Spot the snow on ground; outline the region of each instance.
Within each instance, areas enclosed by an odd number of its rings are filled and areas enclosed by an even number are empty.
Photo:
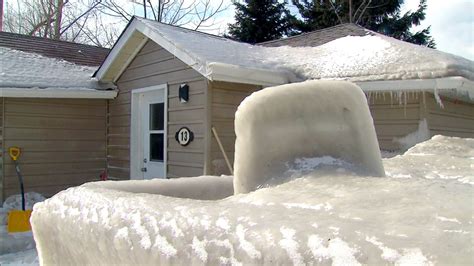
[[[384,165],[387,176],[395,178],[409,178],[416,177],[430,179],[438,179],[451,180],[472,185],[474,185],[474,139],[459,138],[453,137],[447,137],[438,135],[434,137],[429,141],[418,144],[410,149],[403,155],[399,155],[385,160]]]
[[[11,234],[7,232],[7,216],[9,211],[14,209],[21,210],[21,195],[14,195],[7,198],[0,209],[0,265],[13,264],[17,265],[32,264],[38,264],[38,260],[32,232],[17,233]],[[32,209],[35,203],[45,200],[45,197],[38,193],[32,192],[26,192],[25,197],[26,209]]]
[[[419,265],[442,264],[473,265],[473,204],[474,140],[436,136],[429,140],[415,146],[405,154],[383,160],[389,177],[381,178],[358,176],[341,168],[340,161],[331,170],[331,159],[326,157],[320,160],[312,158],[295,161],[294,166],[303,165],[305,171],[295,172],[292,181],[274,187],[261,189],[248,194],[241,194],[214,201],[196,200],[113,190],[90,184],[66,190],[40,204],[35,205],[33,223],[43,263],[75,264],[123,263],[176,264],[185,261],[194,264],[237,264],[241,263],[298,265],[312,262],[337,265],[380,264]],[[308,171],[308,164],[313,164],[318,171]]]
[[[3,47],[0,47],[0,79],[0,87],[23,88],[70,88],[94,89],[99,88],[98,82],[91,79],[91,78],[97,67],[81,66],[62,60],[47,57],[37,54],[20,51]]]

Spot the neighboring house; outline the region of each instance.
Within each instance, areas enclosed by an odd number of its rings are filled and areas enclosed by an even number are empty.
[[[19,184],[13,164],[8,154],[8,147],[19,146],[22,151],[19,161],[21,172],[23,173],[26,191],[36,191],[49,196],[68,187],[78,185],[88,181],[99,180],[99,175],[106,170],[106,136],[107,100],[116,97],[116,91],[106,89],[114,87],[101,84],[90,78],[110,50],[107,49],[73,43],[33,37],[10,33],[0,32],[0,128],[1,154],[0,201],[10,195],[19,193]]]
[[[235,111],[242,100],[256,90],[269,86],[313,79],[341,79],[353,81],[367,93],[381,148],[397,150],[436,134],[470,137],[474,137],[474,73],[472,61],[446,53],[393,39],[350,24],[286,39],[267,43],[257,46],[241,43],[215,36],[139,18],[134,17],[94,76],[102,83],[115,83],[119,91],[117,98],[108,101],[107,144],[107,163],[110,176],[123,179],[138,179],[156,177],[172,177],[195,176],[205,174],[229,174],[221,148],[215,137],[214,128],[228,157],[233,161],[235,135],[233,126]],[[194,139],[187,143],[191,131]],[[297,46],[270,47],[285,45]]]

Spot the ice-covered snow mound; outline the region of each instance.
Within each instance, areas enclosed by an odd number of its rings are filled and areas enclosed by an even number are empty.
[[[246,98],[239,106],[235,116],[235,130],[236,134],[234,172],[234,193],[246,193],[264,185],[270,179],[276,179],[286,171],[288,163],[303,157],[309,158],[327,156],[342,159],[353,164],[365,174],[375,176],[385,176],[380,152],[372,119],[365,96],[361,89],[352,83],[343,81],[308,81],[263,89]]]
[[[383,160],[388,171],[406,171],[413,179],[360,177],[346,170],[345,162],[330,157],[314,158],[301,158],[293,162],[291,169],[294,180],[277,186],[213,201],[195,200],[140,193],[136,190],[129,192],[108,189],[92,183],[64,191],[40,204],[35,205],[32,221],[41,261],[48,264],[106,264],[118,263],[135,264],[252,264],[282,265],[319,263],[339,265],[358,264],[398,264],[419,265],[428,264],[473,265],[474,252],[471,243],[473,238],[474,186],[447,179],[428,179],[414,167],[406,167],[417,164],[426,171],[440,169],[434,164],[424,165],[425,159],[454,155],[457,166],[472,167],[473,140],[437,136],[416,146],[406,154]],[[465,168],[458,173],[467,177],[473,173]]]
[[[396,178],[413,178],[417,177],[431,179],[439,179],[454,180],[472,185],[474,185],[474,139],[470,138],[460,138],[437,135],[425,142],[420,143],[411,148],[403,155],[399,155],[389,159],[384,160],[385,171],[388,176]],[[404,167],[399,167],[402,162]]]

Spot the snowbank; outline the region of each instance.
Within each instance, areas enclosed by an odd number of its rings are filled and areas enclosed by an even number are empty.
[[[330,156],[344,160],[351,163],[366,175],[379,176],[385,176],[372,118],[367,103],[365,96],[361,89],[352,83],[341,81],[308,81],[263,89],[246,98],[239,106],[235,116],[235,129],[236,135],[234,173],[234,187],[235,193],[247,193],[265,185],[271,178],[273,183],[278,179],[283,179],[288,163],[302,157],[315,157]]]
[[[428,141],[420,143],[411,148],[403,155],[399,155],[384,161],[384,164],[387,176],[398,178],[413,178],[417,177],[422,178],[439,180],[454,181],[467,184],[474,185],[474,139],[470,138],[460,138],[437,135]],[[403,167],[399,166],[403,163]]]
[[[390,263],[415,265],[430,264],[473,264],[472,229],[474,207],[471,203],[474,192],[474,185],[450,179],[429,179],[425,174],[431,168],[432,172],[441,171],[446,165],[426,162],[432,158],[450,159],[462,177],[472,176],[473,140],[437,136],[430,140],[417,145],[405,154],[384,161],[387,171],[408,174],[413,178],[374,178],[357,176],[344,169],[340,162],[327,158],[294,160],[293,180],[281,185],[214,201],[193,200],[109,189],[91,184],[69,189],[35,206],[32,221],[41,261],[45,263],[70,264],[110,264],[115,263],[138,264],[236,264],[240,263],[271,264],[331,263],[336,264],[385,264]]]

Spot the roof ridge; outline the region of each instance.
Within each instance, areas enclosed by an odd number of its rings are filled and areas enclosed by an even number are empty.
[[[196,30],[191,29],[180,26],[170,24],[161,22],[154,20],[146,18],[136,16],[137,19],[142,20],[149,22],[167,26],[184,30],[200,34],[207,35],[207,36],[217,38],[227,40],[229,40],[236,41],[229,38],[227,38],[223,36],[218,35]]]
[[[34,39],[49,42],[54,42],[67,44],[90,47],[96,49],[105,49],[109,50],[111,48],[102,47],[94,45],[80,43],[69,41],[53,39],[38,36],[34,36],[12,32],[0,31],[0,36],[3,35],[10,35],[26,39]]]
[[[257,43],[257,45],[267,44],[269,43],[278,42],[282,40],[287,40],[295,38],[299,38],[303,36],[309,35],[326,31],[334,30],[332,29],[337,28],[349,26],[355,26],[361,29],[368,31],[370,31],[370,30],[360,25],[353,23],[343,23],[341,24],[340,24],[312,31],[306,32],[284,38],[277,39],[269,41],[261,42],[262,43]]]

